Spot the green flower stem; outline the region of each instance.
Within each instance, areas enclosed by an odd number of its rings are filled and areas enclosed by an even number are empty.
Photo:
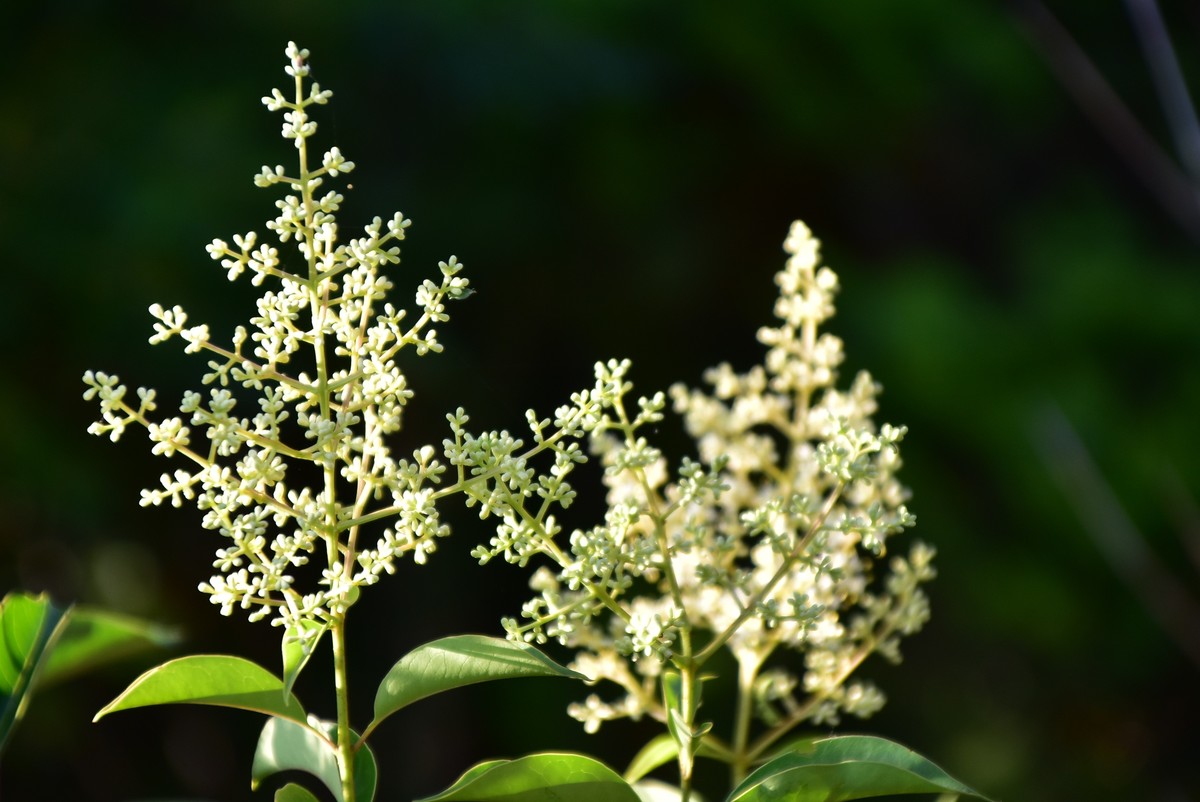
[[[334,620],[330,628],[334,661],[335,686],[337,709],[337,752],[343,802],[355,802],[356,796],[354,777],[354,767],[355,747],[350,726],[345,634],[346,622],[346,612],[344,609]]]
[[[527,631],[538,629],[579,608],[592,603],[595,599],[589,596],[583,596],[573,602],[557,608],[552,612],[546,615],[534,619],[528,624],[516,628],[514,632],[523,633]]]
[[[300,172],[299,182],[305,218],[303,232],[307,248],[308,276],[307,286],[314,336],[312,341],[317,379],[316,389],[321,419],[332,421],[329,373],[325,343],[326,317],[329,312],[329,284],[326,280],[323,290],[318,265],[315,220],[314,182],[319,177],[308,171],[307,138],[301,136],[296,139]],[[349,692],[346,647],[346,621],[350,604],[346,595],[341,595],[339,604],[332,607],[331,633],[337,718],[337,734],[336,743],[342,802],[355,802],[356,796],[354,777],[354,746],[350,722]],[[333,460],[325,461],[323,472],[326,498],[329,511],[326,516],[327,563],[332,572],[337,566],[346,571],[352,568],[356,555],[353,535],[345,546],[344,562],[340,561],[341,542],[336,500],[337,470]],[[302,75],[298,70],[295,75],[296,109],[301,112],[306,104]],[[326,443],[323,448],[332,450],[332,444]]]
[[[356,518],[362,515],[372,495],[371,489],[364,478],[372,473],[373,454],[369,451],[362,456],[362,465],[355,495],[356,500],[350,518]],[[350,354],[350,372],[358,372],[361,361],[361,351],[365,338],[365,332],[370,316],[370,306],[364,304],[355,345]],[[361,526],[346,526],[347,536],[343,567],[344,575],[352,576],[355,561],[357,557],[357,541]],[[368,414],[365,425],[364,438],[368,439],[372,437],[374,430],[374,419]],[[351,388],[347,386],[343,393],[340,409],[348,408]]]
[[[200,348],[226,358],[231,363],[236,363],[248,368],[261,380],[273,381],[291,388],[303,394],[312,392],[314,388],[288,375],[259,364],[253,360],[233,351],[208,341],[204,341],[199,344]],[[301,280],[297,279],[297,283],[303,283]]]
[[[464,467],[460,465],[458,469],[459,479],[454,483],[434,492],[432,498],[437,500],[463,492],[473,484],[484,483],[503,473],[505,467],[499,466],[477,475],[466,477]],[[343,526],[361,525],[396,516],[403,510],[398,506],[387,506],[345,522]],[[521,459],[528,460],[548,449],[566,435],[568,429],[564,427],[522,454]]]
[[[912,596],[912,592],[908,591],[897,598],[892,614],[884,618],[878,631],[874,633],[862,643],[837,676],[836,682],[830,683],[828,691],[810,696],[805,703],[792,712],[782,721],[755,740],[746,753],[746,760],[751,763],[760,759],[767,749],[812,714],[816,707],[828,698],[833,691],[843,683],[875,650],[878,645],[894,633],[899,623],[896,611],[902,610]]]
[[[733,758],[730,768],[731,786],[736,787],[748,773],[752,759],[747,748],[752,717],[753,703],[753,685],[763,661],[756,655],[753,661],[739,659],[737,706],[735,715],[734,736],[732,748]]]
[[[545,530],[540,520],[529,514],[520,500],[509,495],[507,499],[514,511],[518,512],[525,521],[535,526],[538,532],[538,538],[541,542],[544,552],[564,568],[570,565],[572,561],[557,545]],[[627,623],[631,617],[628,611],[603,587],[581,578],[581,582],[591,598],[597,599],[607,608]]]
[[[290,517],[298,517],[296,511],[285,502],[280,501],[269,495],[250,488],[243,488],[241,492],[252,498],[257,502],[270,507]],[[206,458],[193,450],[172,440],[170,444],[176,452],[186,457],[203,468],[210,468],[214,463],[215,452],[210,452],[210,456]],[[149,429],[150,422],[143,414],[123,401],[119,401],[114,406],[126,414],[130,419]],[[278,443],[271,442],[262,444],[286,454],[290,452]],[[199,481],[197,476],[194,481]]]
[[[695,728],[695,715],[697,706],[696,689],[696,664],[694,660],[688,659],[686,668],[681,672],[681,688],[680,703],[687,727],[689,731]],[[680,785],[681,791],[680,802],[689,802],[692,789],[692,772],[694,764],[694,747],[689,746],[689,750],[680,749],[678,760],[680,772]]]
[[[715,654],[744,623],[756,614],[756,610],[779,582],[787,576],[822,526],[840,497],[845,484],[839,481],[828,496],[819,513],[814,519],[808,531],[798,543],[773,576],[745,606],[737,618],[709,643],[704,648],[696,657],[697,666],[702,665]]]

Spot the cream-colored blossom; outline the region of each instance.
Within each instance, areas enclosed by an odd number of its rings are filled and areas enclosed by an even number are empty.
[[[489,545],[476,550],[482,561],[498,555],[513,563],[548,556],[559,574],[539,567],[533,586],[541,594],[525,607],[522,620],[506,620],[509,636],[540,641],[553,637],[578,650],[577,665],[592,668],[596,680],[622,688],[615,702],[594,694],[570,711],[591,732],[603,722],[638,712],[665,718],[658,694],[640,692],[630,679],[686,666],[685,643],[694,655],[712,640],[723,645],[752,676],[770,663],[775,697],[759,704],[763,716],[795,722],[835,722],[839,714],[870,715],[882,704],[882,696],[870,686],[845,682],[870,652],[893,654],[897,636],[915,631],[929,611],[918,585],[931,574],[897,562],[905,581],[873,579],[891,536],[915,521],[904,505],[909,493],[895,478],[904,428],[874,424],[879,385],[863,371],[843,389],[837,385],[844,352],[842,340],[819,329],[833,315],[839,282],[835,272],[819,265],[819,244],[799,221],[788,233],[786,266],[777,276],[776,324],[758,331],[767,352],[764,363],[740,374],[725,362],[705,373],[708,391],[672,386],[669,399],[695,443],[699,463],[688,462],[668,481],[666,458],[646,440],[644,411],[651,408],[654,421],[665,401],[641,399],[638,417],[626,412],[624,368],[606,377],[598,365],[598,386],[609,392],[590,443],[603,464],[609,510],[601,527],[573,533],[564,546],[553,545],[531,526],[543,514],[525,506],[512,487],[496,481],[487,494],[508,497],[508,516]],[[617,654],[629,661],[633,671],[618,672],[612,662]],[[474,471],[492,470],[487,463],[477,463]]]

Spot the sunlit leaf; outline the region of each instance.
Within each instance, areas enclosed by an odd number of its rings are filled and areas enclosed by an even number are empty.
[[[252,788],[257,788],[264,779],[280,771],[299,770],[307,772],[318,778],[339,801],[343,800],[336,748],[334,744],[335,728],[332,724],[327,725],[324,735],[310,726],[302,726],[288,719],[272,717],[263,728],[256,749],[252,769]],[[373,752],[364,744],[355,754],[354,767],[356,797],[359,802],[371,802],[374,796],[377,780],[377,767]]]
[[[815,742],[828,737],[824,734],[813,733],[799,736],[785,740],[774,748],[765,756],[758,760],[758,764],[765,764],[782,755],[794,752],[802,752],[810,749]]]
[[[44,658],[67,613],[51,604],[45,596],[35,597],[27,594],[13,593],[7,595],[0,604],[0,751],[23,715],[40,672],[46,662]]]
[[[96,714],[94,721],[116,711],[152,705],[182,703],[234,707],[286,718],[307,726],[303,708],[293,695],[284,692],[282,682],[267,670],[248,660],[234,656],[216,655],[195,655],[172,660],[146,672],[133,682],[124,692]]]
[[[682,798],[682,792],[680,788],[655,780],[643,780],[633,784],[633,788],[641,802],[679,802]],[[689,802],[704,802],[704,798],[694,791],[689,794]]]
[[[274,798],[274,802],[319,802],[319,799],[305,788],[295,783],[289,783],[276,791]]]
[[[178,633],[173,629],[128,616],[81,606],[72,607],[61,636],[57,638],[48,656],[45,671],[41,678],[42,683],[56,681],[105,663],[153,648],[166,648],[178,642]]]
[[[871,736],[839,736],[819,740],[776,758],[749,775],[728,798],[728,802],[840,802],[887,795],[948,793],[986,800],[984,796],[956,780],[922,756],[894,742]]]
[[[559,665],[532,646],[486,636],[466,635],[444,638],[419,646],[399,660],[387,674],[378,689],[375,701],[375,720],[369,729],[373,729],[382,719],[413,702],[450,689],[493,680],[532,677],[558,677],[586,679],[583,675]]]
[[[596,760],[582,755],[562,753],[541,753],[509,761],[491,761],[474,767],[444,791],[419,802],[558,802],[640,802],[638,795],[618,774]]]
[[[635,783],[651,771],[675,758],[678,753],[678,745],[672,735],[668,733],[664,733],[657,736],[647,743],[631,761],[624,774],[625,781]]]
[[[318,644],[328,628],[328,624],[323,624],[307,619],[302,619],[297,624],[287,627],[282,642],[283,682],[285,691],[290,693],[298,676],[316,650]]]
[[[682,677],[678,672],[664,671],[660,679],[667,716],[668,730],[678,746],[677,752],[681,770],[685,775],[690,776],[694,757],[700,748],[701,740],[712,728],[711,722],[688,724],[689,718],[694,718],[699,703],[700,683],[695,683],[693,687],[693,697],[688,710],[684,710]]]

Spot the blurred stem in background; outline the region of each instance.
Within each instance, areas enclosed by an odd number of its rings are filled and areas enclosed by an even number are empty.
[[[1048,404],[1037,421],[1034,440],[1049,470],[1074,510],[1084,528],[1117,576],[1126,584],[1183,653],[1200,669],[1200,600],[1164,563],[1151,548],[1094,462],[1072,424],[1059,407]],[[1178,494],[1194,508],[1195,504],[1182,487],[1174,487]]]
[[[1180,64],[1156,0],[1124,0],[1174,144],[1178,165],[1140,123],[1083,50],[1040,0],[1020,3],[1020,17],[1028,35],[1062,84],[1166,212],[1195,241],[1200,242],[1200,124]],[[1128,586],[1181,651],[1200,669],[1200,600],[1153,551],[1094,462],[1071,421],[1058,405],[1047,405],[1035,421],[1033,435],[1040,454],[1088,534],[1115,573]],[[1177,476],[1171,487],[1176,506],[1195,511],[1195,504]],[[1200,545],[1189,542],[1186,528],[1180,533],[1186,547],[1200,568]]]
[[[1126,0],[1184,169],[1178,166],[1140,122],[1073,37],[1040,0],[1026,0],[1017,4],[1017,17],[1027,35],[1058,80],[1161,207],[1195,242],[1200,243],[1200,127],[1176,57],[1155,0]]]

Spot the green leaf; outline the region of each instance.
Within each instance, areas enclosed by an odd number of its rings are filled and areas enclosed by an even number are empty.
[[[492,761],[475,766],[445,791],[418,802],[564,802],[640,802],[637,793],[620,776],[600,762],[582,755],[562,753],[541,753],[509,761]]]
[[[302,786],[295,783],[289,783],[276,791],[274,798],[274,802],[319,802],[318,798]]]
[[[644,780],[634,784],[633,787],[639,798],[640,802],[679,802],[682,798],[682,792],[680,788],[655,780]],[[689,796],[690,802],[704,802],[703,798],[693,790]]]
[[[635,783],[651,771],[665,764],[676,757],[678,753],[678,745],[672,735],[668,733],[664,733],[655,737],[644,746],[633,759],[624,773],[624,777],[627,782]]]
[[[94,722],[112,712],[151,705],[182,703],[222,706],[250,710],[289,719],[307,727],[304,710],[294,696],[285,692],[281,681],[263,667],[243,658],[221,655],[193,655],[172,660],[146,672],[133,682],[124,692],[95,715]]]
[[[287,627],[282,642],[283,682],[285,691],[290,693],[299,674],[314,653],[321,638],[328,629],[328,624],[321,624],[308,619],[301,619],[297,625]]]
[[[139,619],[88,607],[77,606],[71,609],[65,629],[55,642],[47,660],[42,682],[57,681],[107,662],[115,660],[152,648],[166,648],[179,641],[178,631]]]
[[[767,763],[782,755],[794,752],[802,752],[810,750],[815,742],[825,739],[830,736],[819,733],[810,733],[785,740],[770,751],[765,757],[759,758],[756,762],[760,765]]]
[[[439,795],[443,797],[450,796],[462,789],[468,786],[480,776],[495,767],[508,763],[509,761],[501,759],[494,759],[479,763],[469,769],[453,784]]]
[[[728,798],[727,802],[840,802],[887,795],[944,793],[959,794],[983,800],[987,798],[956,780],[922,756],[894,742],[871,736],[839,736],[819,740],[788,754],[781,755],[749,775]]]
[[[59,610],[43,595],[36,597],[21,593],[9,593],[0,604],[0,751],[26,710],[39,674],[45,665],[45,657],[57,635],[61,634],[63,622],[69,611]]]
[[[667,720],[668,730],[678,746],[680,769],[684,776],[691,776],[694,758],[701,744],[701,740],[712,728],[711,722],[696,724],[688,724],[695,716],[699,703],[700,684],[696,683],[694,687],[693,696],[688,710],[684,710],[682,701],[683,683],[681,675],[673,671],[664,671],[661,677],[664,705],[668,713]]]
[[[680,763],[681,770],[690,775],[692,756],[687,739],[688,734],[686,724],[680,721],[681,713],[682,677],[678,672],[670,671],[663,671],[660,680],[663,694],[664,706],[667,712],[667,722],[668,730],[677,746],[677,755],[682,754],[682,759]]]
[[[265,778],[282,771],[291,770],[305,771],[320,779],[339,801],[343,800],[336,748],[334,742],[336,726],[327,722],[323,723],[324,734],[307,725],[303,726],[284,718],[272,717],[266,722],[258,742],[252,768],[252,789],[256,789]],[[371,802],[374,796],[377,780],[377,765],[372,751],[364,744],[355,754],[354,767],[356,796],[359,802]]]
[[[643,747],[630,763],[624,774],[626,782],[635,783],[650,772],[678,756],[678,745],[671,734],[664,733],[655,737]],[[701,739],[696,754],[700,756],[732,764],[733,756],[727,748],[715,743],[710,739]]]
[[[487,681],[528,677],[561,677],[587,680],[585,676],[557,664],[534,647],[497,638],[475,635],[466,635],[443,638],[418,647],[403,657],[392,667],[379,686],[375,700],[374,719],[368,732],[387,716],[416,701],[450,689]]]

